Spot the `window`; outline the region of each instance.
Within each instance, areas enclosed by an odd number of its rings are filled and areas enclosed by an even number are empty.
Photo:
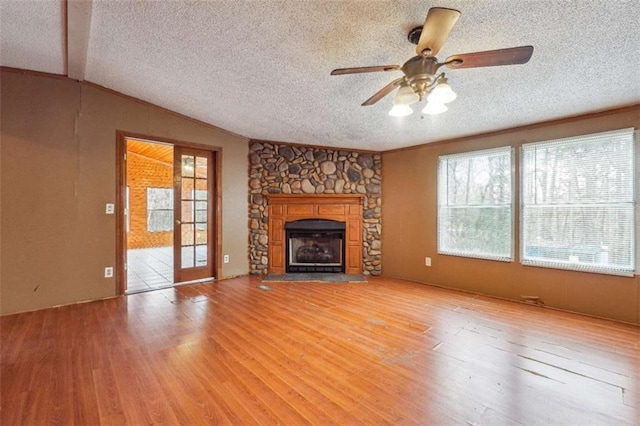
[[[173,230],[173,189],[169,188],[147,188],[147,232],[164,232]]]
[[[438,253],[461,256],[507,261],[512,260],[512,171],[511,167],[512,151],[510,147],[440,157],[438,167]]]
[[[616,131],[539,143],[525,144],[522,149],[522,179],[521,201],[522,205],[521,256],[523,264],[624,275],[633,275],[635,267],[634,192],[634,138],[633,128]]]

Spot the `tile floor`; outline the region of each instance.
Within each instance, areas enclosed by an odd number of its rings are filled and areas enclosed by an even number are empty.
[[[173,247],[163,247],[139,249],[129,249],[127,252],[127,262],[128,266],[127,275],[127,293],[132,293],[168,287],[173,285]]]

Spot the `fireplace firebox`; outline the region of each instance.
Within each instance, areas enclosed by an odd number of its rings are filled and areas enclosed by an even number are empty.
[[[345,273],[345,232],[346,226],[344,222],[321,219],[304,219],[285,223],[284,227],[286,232],[286,272],[290,273],[301,272],[318,272]]]

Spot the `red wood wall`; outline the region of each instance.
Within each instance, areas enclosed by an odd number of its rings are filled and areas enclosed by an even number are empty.
[[[130,217],[130,227],[127,236],[127,248],[143,248],[169,246],[173,245],[173,232],[147,232],[147,187],[162,188],[172,188],[173,176],[173,169],[172,164],[164,162],[134,153],[129,151],[127,157],[127,185],[129,189]]]

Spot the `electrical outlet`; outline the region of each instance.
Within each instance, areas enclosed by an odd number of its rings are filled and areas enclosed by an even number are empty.
[[[425,266],[426,266],[430,267],[431,265],[431,257],[425,257]]]
[[[113,203],[108,203],[106,204],[105,213],[109,215],[115,214],[114,213],[115,207]]]
[[[104,277],[107,278],[112,278],[113,276],[113,267],[105,267],[104,272]]]
[[[223,258],[223,263],[225,263],[225,264],[230,262],[230,256],[228,255],[224,255]]]

